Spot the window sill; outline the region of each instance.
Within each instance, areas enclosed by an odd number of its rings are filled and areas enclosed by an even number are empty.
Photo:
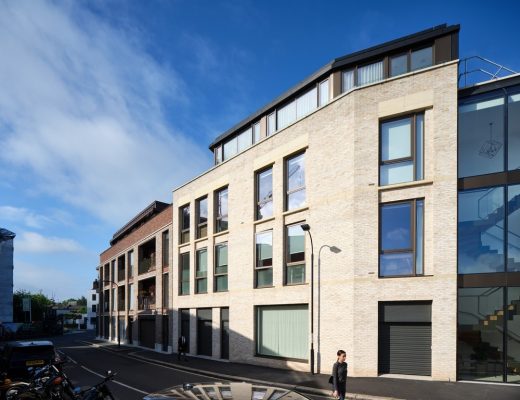
[[[227,234],[229,234],[229,229],[224,231],[214,233],[213,236],[214,237],[218,237],[223,236]]]
[[[379,279],[387,279],[404,278],[419,278],[428,277],[432,277],[435,275],[429,275],[426,274],[422,275],[404,275],[386,276],[378,276]]]
[[[269,217],[253,221],[253,225],[257,225],[268,222],[275,220],[275,216],[271,216]]]
[[[421,181],[416,181],[406,182],[388,185],[382,186],[378,186],[378,190],[381,191],[387,191],[401,189],[412,187],[417,187],[431,185],[433,184],[433,180],[419,180]]]
[[[284,217],[290,215],[305,211],[306,211],[310,208],[308,206],[304,206],[296,209],[286,211],[282,213],[282,217],[283,215]]]
[[[301,286],[308,285],[308,283],[306,282],[301,283],[285,284],[283,285],[286,287],[290,287]]]
[[[194,241],[195,244],[202,242],[209,239],[208,238],[206,235],[205,237],[199,238],[195,240]]]
[[[186,242],[188,243],[179,244],[178,247],[179,251],[180,251],[184,248],[189,248],[190,244],[190,242]]]
[[[268,285],[264,286],[258,286],[253,289],[264,289],[275,288],[275,286],[273,285],[267,286]]]

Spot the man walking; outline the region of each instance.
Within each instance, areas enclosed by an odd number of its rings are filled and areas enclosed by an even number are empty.
[[[186,358],[187,343],[186,338],[182,333],[178,340],[178,361],[180,361],[182,353],[184,361],[188,361],[187,356]]]

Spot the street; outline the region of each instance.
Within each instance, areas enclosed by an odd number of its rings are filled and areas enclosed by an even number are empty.
[[[124,350],[119,353],[112,352],[88,345],[84,341],[91,337],[85,334],[72,334],[59,337],[51,338],[57,348],[65,353],[72,360],[65,365],[65,371],[75,386],[82,387],[92,386],[102,380],[108,369],[118,374],[108,385],[116,399],[125,400],[140,400],[146,394],[166,388],[188,382],[201,382],[214,381],[215,379],[205,375],[193,373],[189,373],[172,368],[130,358]],[[319,396],[309,396],[317,400],[326,398]]]

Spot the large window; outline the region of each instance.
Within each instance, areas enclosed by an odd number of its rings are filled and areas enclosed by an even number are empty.
[[[195,293],[207,293],[207,249],[201,249],[196,252],[196,263],[195,284]]]
[[[269,287],[273,285],[273,262],[272,247],[273,235],[272,231],[264,231],[256,234],[255,241],[256,248],[255,255],[256,260],[255,263],[255,287]]]
[[[355,87],[355,71],[353,70],[347,70],[342,72],[342,91],[343,93],[348,91]]]
[[[167,230],[162,233],[162,267],[168,267],[169,265],[169,231]]]
[[[266,169],[257,173],[256,176],[256,219],[258,220],[269,217],[273,215],[273,191],[272,170],[272,166]]]
[[[129,279],[133,277],[134,273],[134,251],[132,250],[127,253],[128,261],[128,277]]]
[[[433,47],[427,47],[422,49],[416,50],[411,52],[410,59],[410,70],[413,71],[429,67],[433,65]]]
[[[520,170],[520,94],[515,94],[508,97],[508,170]]]
[[[285,243],[286,247],[286,278],[285,280],[287,285],[300,284],[305,283],[305,233],[299,224],[286,227],[286,239]]]
[[[424,234],[424,200],[411,200],[408,201],[384,204],[380,205],[380,249],[379,276],[383,277],[400,276],[412,276],[424,274],[423,262]]]
[[[267,116],[267,136],[269,136],[276,132],[276,113],[274,112]]]
[[[256,308],[256,351],[257,355],[264,356],[303,360],[307,360],[308,354],[308,305],[284,305],[282,306],[262,306]]]
[[[180,227],[180,242],[181,244],[189,242],[190,238],[190,208],[189,204],[182,207],[181,208],[179,213]]]
[[[162,308],[164,309],[168,309],[169,305],[169,275],[170,274],[166,273],[162,275]]]
[[[303,206],[306,200],[305,173],[305,153],[302,153],[286,160],[286,209],[289,210],[295,209]]]
[[[179,270],[179,295],[188,295],[190,292],[190,253],[183,253],[180,255]]]
[[[319,84],[319,95],[318,104],[320,107],[323,106],[329,102],[329,79],[326,79]]]
[[[128,287],[128,309],[130,310],[134,310],[134,303],[135,305],[134,296],[135,296],[134,291],[134,284],[129,284]]]
[[[407,117],[389,120],[381,122],[380,131],[380,141],[381,145],[380,156],[380,185],[385,185],[406,182],[423,179],[424,151],[423,147],[424,125],[424,114],[418,113]]]
[[[215,228],[216,232],[220,232],[228,230],[228,188],[224,188],[216,192],[215,199],[215,204],[216,208],[215,213]]]
[[[117,280],[120,281],[124,280],[125,278],[125,258],[124,254],[120,256],[119,256],[117,260],[117,267],[118,265],[117,272]]]
[[[378,62],[363,66],[358,67],[357,74],[357,85],[361,86],[376,82],[381,80],[384,78],[383,71],[383,61]]]
[[[508,223],[507,245],[508,243],[507,252],[507,268],[509,272],[520,272],[520,185],[513,185],[508,187],[508,198],[507,207]]]
[[[197,229],[197,238],[202,238],[207,236],[208,209],[207,196],[196,201],[196,207]]]
[[[215,254],[214,261],[215,259],[214,280],[215,292],[220,292],[228,290],[228,249],[227,242],[223,244],[219,244],[215,246]]]

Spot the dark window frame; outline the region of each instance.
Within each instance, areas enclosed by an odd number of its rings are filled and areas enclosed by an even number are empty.
[[[161,244],[162,248],[161,249],[162,267],[165,268],[169,267],[170,249],[170,233],[169,229],[167,229],[161,233]],[[166,248],[165,245],[165,240],[166,242]]]
[[[132,249],[126,253],[127,255],[127,261],[128,279],[129,279],[133,278],[134,274],[135,261],[134,250]]]
[[[208,257],[208,253],[207,246],[203,248],[197,249],[195,252],[195,259],[194,280],[195,278],[194,285],[194,293],[197,294],[205,294],[209,293],[207,284],[208,282],[208,266],[207,264],[208,260],[207,255]],[[199,264],[199,253],[203,252],[204,250],[206,253],[206,270],[205,275],[203,275],[199,276],[199,270],[198,272]],[[206,280],[206,291],[200,291],[199,292],[197,282],[202,280]]]
[[[257,242],[257,235],[269,233],[271,234],[271,248],[273,248],[273,243],[274,233],[273,229],[269,229],[263,231],[255,232],[254,247],[254,289],[274,287],[272,281],[270,285],[258,285],[258,271],[273,270],[273,255],[271,255],[271,266],[263,266],[259,267],[258,265],[259,259],[258,261]]]
[[[217,272],[218,262],[217,251],[218,248],[226,247],[228,252],[228,258],[229,256],[229,250],[228,243],[226,242],[222,242],[220,243],[216,243],[214,246],[214,271],[213,269],[214,277],[214,292],[227,292],[228,290],[229,289],[223,290],[218,290],[217,283],[217,278],[225,276],[227,280],[228,278],[229,264],[229,257],[226,266],[226,271],[225,273],[219,272]],[[228,284],[229,284],[229,280],[228,279]]]
[[[292,223],[284,226],[284,286],[293,286],[304,285],[308,282],[306,280],[307,276],[306,272],[307,264],[306,237],[305,233],[303,230],[304,245],[303,247],[304,257],[303,261],[288,263],[289,257],[289,228],[295,226],[300,226],[306,222],[301,220],[300,222]],[[288,274],[289,268],[298,266],[303,264],[304,268],[303,269],[303,281],[299,283],[288,283]]]
[[[206,201],[206,212],[209,214],[208,201],[208,195],[201,197],[197,199],[195,203],[196,205],[195,209],[196,227],[196,239],[200,239],[208,237],[208,223],[209,215],[206,218],[206,222],[201,222],[201,216],[200,209],[202,201]],[[204,228],[206,233],[203,235]]]
[[[419,277],[426,276],[425,271],[425,266],[424,262],[425,256],[425,198],[423,197],[416,198],[382,203],[379,204],[379,213],[378,217],[379,221],[378,226],[378,278],[382,279],[391,278],[398,278]],[[398,204],[411,204],[410,211],[411,214],[410,225],[411,248],[406,248],[391,250],[382,250],[382,211],[384,206],[395,205]],[[385,254],[407,254],[412,253],[413,267],[413,273],[409,275],[381,275],[381,256]],[[423,271],[421,274],[417,274],[417,245],[416,241],[417,237],[417,202],[422,200],[423,204],[422,247],[422,265]]]
[[[229,229],[229,186],[225,186],[216,190],[214,193],[214,205],[215,225],[214,229],[215,233],[227,232]],[[219,210],[220,198],[221,200],[220,194],[227,191],[227,197],[226,195],[227,201],[227,214],[220,214]],[[221,224],[224,218],[226,216],[228,225],[226,229],[221,229]]]
[[[307,153],[307,149],[303,149],[289,155],[284,158],[284,194],[284,211],[290,211],[305,207],[307,203],[307,193],[305,193],[305,201],[303,206],[300,206],[293,209],[289,209],[289,196],[300,191],[306,191],[307,187],[306,170],[306,160],[305,156]],[[290,161],[302,155],[304,156],[303,160],[304,164],[304,186],[300,186],[300,187],[289,190],[289,170],[288,166]]]
[[[179,288],[178,292],[180,297],[181,296],[190,295],[190,272],[191,268],[190,263],[190,252],[186,252],[182,253],[179,253]],[[188,278],[184,280],[183,279],[183,275],[184,259],[187,259],[188,273]],[[187,283],[188,287],[187,292],[183,292],[183,283]]]
[[[184,205],[179,208],[179,243],[181,244],[185,244],[190,242],[190,232],[191,216],[190,203]],[[188,227],[184,226],[184,214],[185,214],[184,210],[187,210],[188,218]]]
[[[260,207],[265,205],[270,202],[274,205],[273,170],[274,163],[270,165],[266,166],[261,169],[255,171],[255,220],[258,221],[264,219],[260,217]],[[268,171],[271,170],[271,195],[270,200],[259,200],[260,188],[260,175]],[[274,215],[270,216],[265,218],[270,218]],[[274,214],[274,207],[273,209],[273,214]]]

